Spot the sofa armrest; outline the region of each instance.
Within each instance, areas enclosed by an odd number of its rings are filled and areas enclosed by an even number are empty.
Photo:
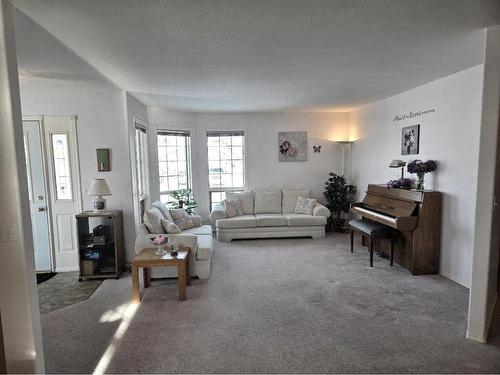
[[[316,203],[316,205],[313,211],[313,216],[323,216],[327,218],[330,217],[331,214],[329,209],[323,205],[319,203]]]
[[[190,234],[162,234],[169,239],[169,244],[177,246],[181,246],[190,247],[195,256],[198,248],[198,239],[196,235]],[[147,248],[153,248],[158,247],[152,243],[151,239],[152,239],[157,235],[151,234],[147,235],[137,235],[135,243],[135,253],[138,254],[143,250]]]
[[[194,226],[196,227],[200,227],[202,225],[202,221],[201,216],[197,215],[189,215],[189,217],[192,221]]]
[[[149,232],[146,226],[144,225],[146,224],[140,224],[138,228],[137,229],[137,235],[145,235],[149,234]]]
[[[214,208],[210,214],[210,219],[212,224],[215,225],[217,220],[221,219],[225,219],[227,218],[227,214],[223,205],[222,204],[218,204],[214,206]]]

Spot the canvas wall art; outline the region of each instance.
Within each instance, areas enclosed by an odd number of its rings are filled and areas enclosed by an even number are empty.
[[[401,155],[410,155],[419,153],[419,143],[420,129],[420,125],[414,125],[402,128],[401,145]]]
[[[307,132],[303,131],[296,131],[294,132],[279,132],[279,162],[298,162],[307,161]]]

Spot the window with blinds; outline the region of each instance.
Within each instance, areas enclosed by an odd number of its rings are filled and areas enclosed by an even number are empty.
[[[191,141],[190,132],[186,131],[172,131],[160,130],[157,134],[159,182],[160,188],[160,198],[163,203],[168,203],[173,200],[169,193],[175,190],[191,188]]]
[[[212,209],[218,203],[222,202],[225,198],[225,191],[235,191],[244,190],[245,184],[245,152],[244,131],[219,132],[215,131],[208,131],[207,136],[208,161],[209,177],[210,204]]]

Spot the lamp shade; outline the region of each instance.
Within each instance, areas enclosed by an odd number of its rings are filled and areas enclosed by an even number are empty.
[[[110,189],[109,188],[105,180],[103,179],[93,179],[91,183],[88,191],[88,195],[91,196],[106,196],[111,195]]]
[[[394,159],[390,164],[389,167],[394,168],[404,167],[406,164],[407,163],[403,161],[398,159]]]

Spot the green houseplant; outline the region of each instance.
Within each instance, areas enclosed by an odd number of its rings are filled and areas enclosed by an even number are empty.
[[[344,176],[340,176],[330,171],[328,180],[325,183],[325,190],[323,194],[327,201],[327,207],[331,212],[331,217],[328,219],[330,226],[334,231],[341,232],[345,231],[345,221],[344,214],[349,212],[351,203],[354,203],[354,196],[356,191],[356,187],[347,183]]]
[[[168,202],[169,208],[174,209],[184,209],[189,213],[187,214],[192,214],[197,206],[197,203],[193,196],[192,189],[180,189],[169,192],[169,194],[174,200]]]

